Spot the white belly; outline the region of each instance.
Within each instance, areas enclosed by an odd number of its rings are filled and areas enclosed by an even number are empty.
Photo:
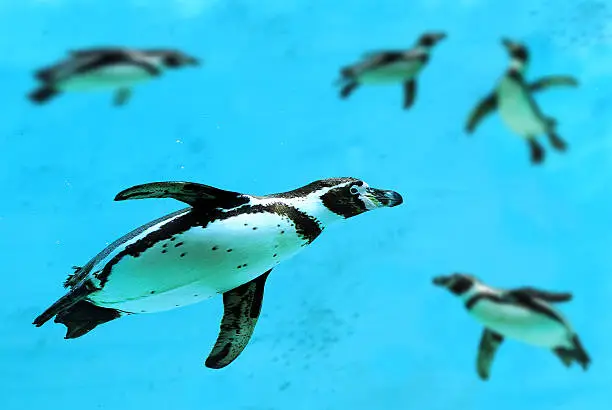
[[[294,227],[279,215],[267,214],[242,215],[229,219],[211,223],[205,228],[195,227],[174,236],[174,240],[169,239],[159,242],[136,257],[126,256],[115,265],[103,289],[89,297],[98,305],[136,313],[161,311],[199,302],[232,289],[257,277],[299,251],[305,241],[297,236]]]
[[[143,69],[132,65],[116,65],[111,67],[103,68],[84,74],[74,76],[58,83],[56,87],[62,91],[91,91],[133,86],[137,83],[149,80],[153,77]]]
[[[533,107],[534,102],[531,101],[523,88],[513,81],[502,80],[497,93],[498,97],[498,110],[503,121],[508,127],[516,133],[524,137],[534,137],[546,132],[547,128],[547,124],[538,116],[537,107]]]
[[[497,332],[509,338],[518,340],[528,344],[547,348],[566,347],[572,347],[570,340],[571,333],[564,325],[544,315],[533,312],[519,307],[508,305],[499,305],[486,300],[481,300],[474,306],[470,312],[478,321],[488,328]]]
[[[358,81],[363,84],[384,84],[404,82],[413,78],[416,76],[422,67],[422,63],[419,61],[407,61],[405,62],[400,62],[383,66],[375,69],[369,70],[359,75]]]

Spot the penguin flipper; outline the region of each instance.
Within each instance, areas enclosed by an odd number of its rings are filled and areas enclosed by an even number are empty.
[[[567,302],[572,300],[572,294],[567,292],[554,292],[546,291],[538,289],[531,287],[521,287],[523,288],[518,288],[511,291],[509,293],[514,296],[521,295],[532,298],[540,299],[547,302],[558,303],[563,302]]]
[[[476,128],[485,117],[493,112],[497,107],[497,97],[495,93],[491,93],[480,101],[470,114],[468,120],[466,127],[466,132],[469,134],[475,131]]]
[[[477,359],[477,371],[480,378],[485,381],[489,379],[491,367],[497,351],[505,338],[501,335],[489,329],[485,328],[483,331],[480,342]]]
[[[404,94],[404,101],[403,108],[406,109],[410,108],[413,104],[415,100],[416,94],[416,90],[417,84],[415,79],[410,79],[412,80],[407,81],[403,84]]]
[[[220,327],[220,332],[214,346],[205,362],[206,367],[214,369],[220,369],[227,366],[239,356],[248,343],[252,335],[260,313],[262,304],[265,284],[266,280],[272,269],[271,269],[258,277],[238,287],[223,294],[224,312]]]
[[[113,104],[118,107],[121,106],[125,105],[130,99],[132,94],[132,90],[129,88],[119,88],[119,89],[115,91],[113,99]]]
[[[249,200],[247,196],[237,192],[222,190],[211,186],[189,182],[174,182],[156,182],[138,185],[126,189],[117,194],[114,200],[118,201],[134,199],[157,198],[172,198],[186,203],[194,207],[219,208],[229,209],[247,203]]]
[[[529,90],[533,92],[538,91],[544,90],[551,87],[560,86],[570,86],[575,87],[579,85],[578,81],[574,77],[561,75],[553,75],[549,76],[546,76],[539,79],[529,85]]]

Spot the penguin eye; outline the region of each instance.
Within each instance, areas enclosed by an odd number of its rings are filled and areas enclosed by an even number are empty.
[[[350,193],[354,195],[358,194],[359,192],[358,188],[356,186],[352,186],[350,189]]]

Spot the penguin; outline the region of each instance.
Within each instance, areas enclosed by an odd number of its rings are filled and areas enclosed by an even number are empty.
[[[336,83],[341,86],[340,97],[346,100],[361,84],[390,84],[403,83],[403,109],[409,109],[415,101],[417,89],[417,78],[419,74],[429,61],[432,48],[439,42],[447,37],[444,32],[430,32],[422,34],[412,49],[404,50],[383,50],[364,53],[363,60],[352,65],[341,68],[340,73],[341,78]]]
[[[46,104],[64,92],[76,92],[102,90],[114,90],[113,102],[115,106],[123,106],[130,100],[133,85],[160,77],[164,71],[189,66],[196,66],[200,64],[199,60],[178,50],[170,49],[145,49],[141,50],[115,47],[102,47],[69,51],[67,58],[51,66],[37,70],[34,75],[42,84],[27,96],[32,102],[39,105]]]
[[[569,367],[576,361],[586,372],[591,361],[580,340],[568,321],[551,304],[567,302],[572,299],[572,294],[546,291],[530,287],[524,287],[507,290],[497,289],[486,285],[473,275],[455,273],[448,276],[438,276],[433,279],[433,284],[447,289],[462,301],[470,315],[484,326],[477,357],[477,373],[482,380],[489,380],[491,366],[498,348],[506,338],[514,339],[535,346],[549,349],[558,357],[565,366]]]
[[[533,93],[539,91],[558,86],[578,86],[578,82],[574,77],[562,75],[554,75],[543,77],[531,83],[527,82],[525,76],[529,61],[529,51],[525,45],[506,38],[502,38],[502,44],[510,55],[510,63],[505,73],[498,82],[495,90],[480,101],[469,115],[465,130],[469,134],[473,133],[482,120],[494,111],[498,110],[503,121],[511,130],[525,139],[529,145],[531,163],[535,165],[543,163],[545,155],[544,148],[536,139],[538,135],[545,134],[548,138],[550,144],[557,152],[563,152],[567,150],[567,144],[557,133],[557,119],[545,116],[533,97]]]
[[[67,292],[33,321],[38,328],[52,318],[67,328],[65,339],[79,338],[100,325],[125,316],[169,310],[199,302],[219,294],[223,296],[224,311],[218,337],[204,365],[209,368],[221,369],[235,360],[250,340],[261,310],[266,280],[274,268],[312,243],[328,225],[380,208],[399,206],[404,200],[398,192],[373,188],[363,181],[355,178],[331,178],[316,181],[297,189],[282,193],[258,196],[223,190],[211,186],[189,182],[153,182],[131,187],[117,194],[116,201],[150,198],[172,198],[190,205],[146,224],[118,239],[69,276],[64,283]]]

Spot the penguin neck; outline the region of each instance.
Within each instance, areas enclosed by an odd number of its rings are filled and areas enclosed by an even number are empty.
[[[498,293],[494,290],[482,284],[478,283],[474,283],[472,287],[462,294],[458,295],[458,297],[461,301],[465,303],[469,300],[474,296],[480,294],[494,294]]]
[[[316,219],[320,224],[322,229],[323,228],[333,223],[344,220],[344,217],[333,212],[323,204],[320,196],[322,191],[318,191],[304,197],[287,199],[284,199],[283,202]]]
[[[524,74],[527,69],[527,62],[523,60],[515,59],[511,59],[508,68],[510,72],[514,72],[520,74]]]
[[[425,45],[418,43],[417,43],[413,50],[418,53],[423,53],[429,55],[431,51],[433,46],[431,45]]]

